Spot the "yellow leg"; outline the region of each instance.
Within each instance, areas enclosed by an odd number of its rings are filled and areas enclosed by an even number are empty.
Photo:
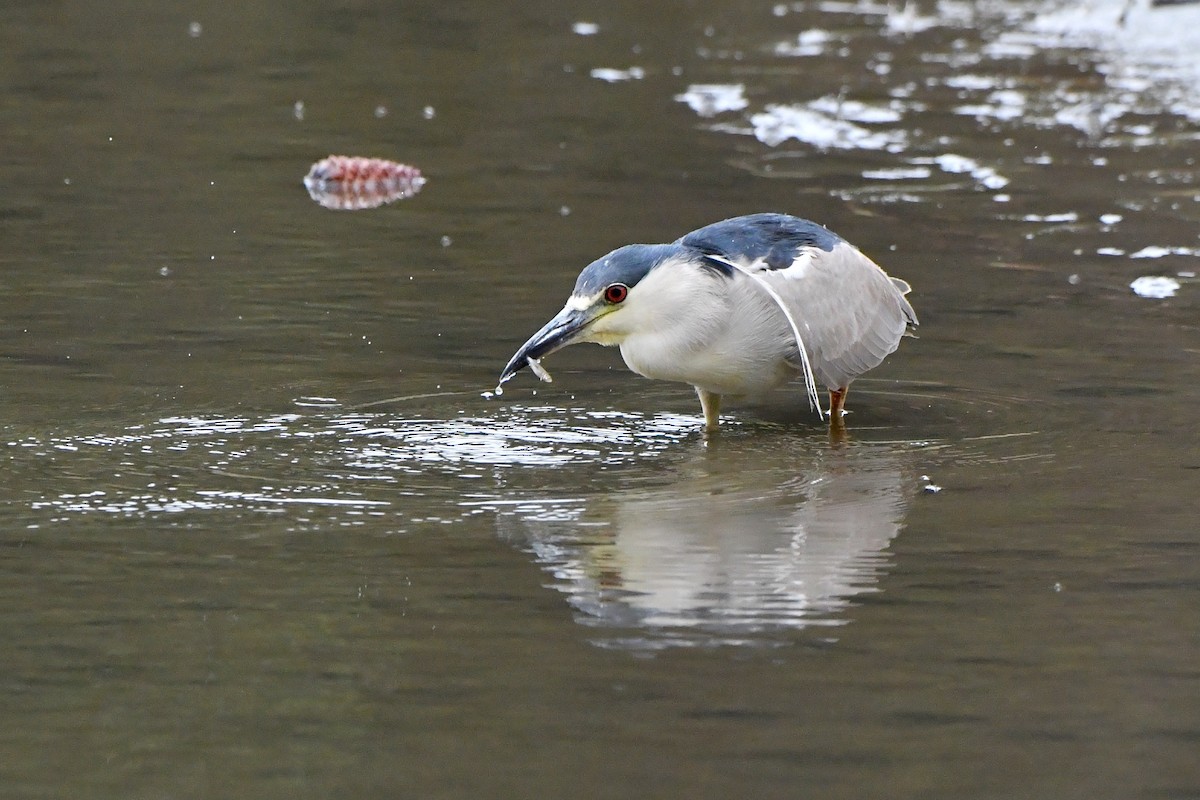
[[[716,430],[719,426],[720,395],[700,388],[696,387],[697,394],[699,398],[704,416],[706,429],[710,431]]]

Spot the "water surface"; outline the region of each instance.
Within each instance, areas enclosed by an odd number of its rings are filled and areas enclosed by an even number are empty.
[[[1188,10],[1033,4],[691,3],[667,10],[638,5],[253,4],[172,10],[131,0],[114,4],[11,4],[0,12],[7,159],[0,202],[0,417],[3,673],[0,778],[11,797],[645,796],[1200,797],[1197,538],[1198,392],[1196,112]],[[706,438],[692,390],[631,376],[611,350],[575,347],[550,358],[554,384],[515,379],[501,397],[484,397],[512,350],[560,306],[579,268],[620,243],[665,241],[720,217],[765,210],[792,211],[829,225],[911,284],[921,332],[850,393],[849,437],[832,440],[796,388],[728,408],[721,434]],[[370,212],[333,212],[312,203],[300,182],[311,163],[335,152],[414,163],[429,180],[419,195]],[[1154,299],[1130,288],[1139,277],[1172,278],[1175,295]]]

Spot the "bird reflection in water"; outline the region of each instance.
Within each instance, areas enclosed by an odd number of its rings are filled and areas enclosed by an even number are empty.
[[[901,528],[914,482],[904,476],[903,455],[894,445],[828,445],[764,454],[761,447],[718,440],[677,467],[653,487],[629,487],[570,506],[530,504],[500,520],[504,534],[529,550],[576,609],[579,623],[614,630],[598,644],[650,649],[675,645],[770,644],[782,631],[843,624],[854,596],[873,591],[888,562],[887,548]]]

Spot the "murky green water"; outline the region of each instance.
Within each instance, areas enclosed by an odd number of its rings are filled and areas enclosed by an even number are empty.
[[[0,782],[5,797],[1148,797],[1200,797],[1200,549],[1195,496],[1200,478],[1197,134],[1188,59],[1163,46],[1149,59],[1135,35],[1087,40],[1079,20],[1025,4],[882,6],[828,2],[593,6],[552,4],[201,4],[184,10],[133,2],[0,5],[4,169],[0,171],[0,634]],[[849,440],[832,441],[797,389],[731,408],[720,436],[706,440],[692,390],[633,377],[612,351],[576,347],[552,357],[553,385],[515,380],[500,398],[484,398],[511,351],[560,306],[580,266],[623,242],[668,240],[718,218],[763,210],[788,211],[825,222],[913,285],[922,334],[854,387]],[[418,196],[372,212],[336,213],[312,203],[299,183],[311,163],[331,153],[383,156],[419,165],[430,181]],[[1174,298],[1141,298],[1128,287],[1142,275],[1175,279]]]

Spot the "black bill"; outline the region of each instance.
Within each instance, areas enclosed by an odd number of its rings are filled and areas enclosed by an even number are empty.
[[[529,365],[529,359],[539,359],[572,343],[592,318],[586,311],[564,308],[525,343],[514,355],[501,373],[500,383],[504,383],[519,371]]]

